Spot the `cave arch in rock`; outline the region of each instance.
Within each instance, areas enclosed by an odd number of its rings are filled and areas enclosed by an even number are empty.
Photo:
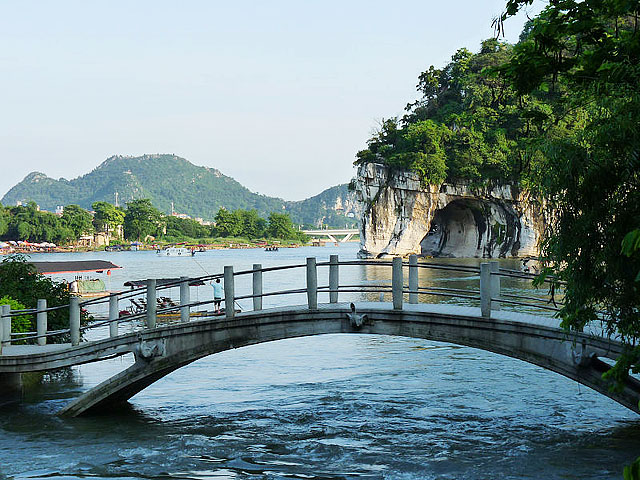
[[[443,208],[435,211],[430,230],[420,243],[422,255],[441,257],[463,256],[476,257],[504,257],[511,251],[511,255],[516,255],[519,245],[520,222],[515,212],[503,205],[478,199],[458,199],[449,203]]]

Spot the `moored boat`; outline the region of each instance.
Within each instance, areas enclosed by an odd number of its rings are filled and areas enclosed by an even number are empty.
[[[196,250],[183,247],[168,247],[163,249],[159,249],[156,251],[157,255],[164,256],[194,256]]]

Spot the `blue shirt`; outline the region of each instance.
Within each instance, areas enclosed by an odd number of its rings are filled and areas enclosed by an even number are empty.
[[[221,283],[216,283],[212,282],[211,285],[213,286],[214,294],[214,298],[219,299],[223,298],[223,288]]]

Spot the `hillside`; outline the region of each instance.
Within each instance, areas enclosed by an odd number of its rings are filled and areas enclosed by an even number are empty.
[[[109,158],[89,173],[72,180],[50,178],[43,173],[33,172],[8,191],[0,201],[5,205],[14,205],[19,201],[23,202],[34,201],[43,209],[53,211],[57,205],[77,204],[89,210],[93,201],[115,202],[115,192],[118,192],[119,204],[123,205],[132,199],[149,198],[156,207],[166,213],[171,212],[171,201],[175,211],[211,221],[221,206],[229,210],[242,209],[255,209],[264,216],[273,211],[285,211],[290,213],[295,223],[317,224],[325,218],[325,224],[342,226],[346,223],[353,223],[354,219],[343,215],[340,209],[345,204],[349,205],[352,215],[355,203],[352,194],[348,192],[346,184],[333,187],[310,199],[293,202],[254,193],[230,177],[213,168],[197,166],[178,156],[166,154],[156,154],[137,157],[115,156]]]

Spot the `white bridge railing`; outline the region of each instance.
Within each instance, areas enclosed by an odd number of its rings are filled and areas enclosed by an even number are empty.
[[[263,298],[267,297],[306,293],[308,310],[318,309],[318,293],[328,293],[329,304],[338,303],[340,293],[354,292],[363,293],[379,293],[382,301],[383,294],[391,292],[393,310],[402,310],[406,295],[409,304],[417,304],[421,295],[442,296],[461,299],[479,304],[482,316],[488,318],[493,310],[499,310],[502,304],[511,304],[558,312],[558,302],[554,301],[552,307],[547,299],[533,296],[511,295],[501,292],[501,278],[508,277],[532,280],[536,275],[500,269],[497,261],[482,263],[480,267],[426,263],[419,263],[417,256],[411,255],[407,262],[398,257],[389,260],[367,260],[339,261],[338,255],[331,255],[329,262],[317,262],[315,257],[307,258],[306,263],[262,268],[261,264],[254,264],[252,269],[235,272],[233,266],[225,266],[223,274],[209,275],[196,278],[181,277],[179,281],[158,286],[155,279],[148,279],[145,286],[125,292],[115,293],[103,298],[81,301],[79,297],[71,296],[69,304],[48,308],[45,299],[38,300],[37,308],[11,311],[10,306],[2,304],[0,312],[0,355],[3,347],[16,343],[34,343],[43,347],[52,338],[69,342],[75,346],[81,342],[83,332],[92,328],[109,326],[109,337],[119,336],[119,323],[135,320],[144,320],[144,328],[156,328],[158,314],[172,313],[179,316],[181,322],[190,322],[193,308],[213,304],[213,299],[200,302],[191,302],[189,284],[222,278],[224,282],[225,317],[232,320],[236,314],[235,305],[237,301],[251,299],[254,312],[263,309]],[[432,285],[420,285],[419,272],[424,269],[446,270],[479,275],[479,288],[475,290],[464,290]],[[351,284],[340,284],[340,268],[363,265],[391,268],[391,285]],[[304,288],[264,292],[263,287],[263,275],[272,272],[302,268],[306,270],[306,284]],[[108,303],[108,319],[82,325],[81,307],[101,303]],[[146,310],[132,315],[120,316],[120,301],[146,295]],[[68,308],[69,328],[54,331],[48,330],[48,312]],[[12,318],[21,315],[36,315],[36,332],[12,333]],[[159,291],[180,286],[180,305],[158,308],[157,300]],[[238,276],[252,276],[252,294],[238,296],[235,293],[235,281]],[[328,268],[328,285],[318,285],[318,268]],[[408,269],[408,282],[405,284],[404,268]]]

